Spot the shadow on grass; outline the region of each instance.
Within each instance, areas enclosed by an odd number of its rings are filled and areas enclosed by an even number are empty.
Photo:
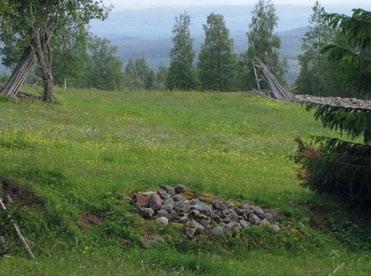
[[[342,201],[328,196],[316,195],[314,200],[308,203],[311,215],[310,225],[315,228],[335,238],[345,246],[350,251],[354,252],[371,251],[371,209],[367,206],[348,206]]]

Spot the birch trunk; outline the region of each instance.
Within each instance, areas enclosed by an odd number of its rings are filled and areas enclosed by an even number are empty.
[[[34,43],[36,53],[41,69],[42,73],[42,77],[44,84],[43,100],[49,102],[55,102],[54,93],[54,80],[52,74],[52,56],[51,49],[49,41],[50,36],[46,33],[40,34],[39,30],[34,30],[35,34]]]

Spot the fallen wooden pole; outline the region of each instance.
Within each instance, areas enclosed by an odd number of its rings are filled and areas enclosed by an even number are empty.
[[[23,236],[18,225],[14,222],[10,215],[8,215],[9,218],[14,228],[18,239],[25,250],[27,254],[30,258],[34,260],[35,258],[27,242]],[[1,198],[0,199],[0,207],[3,211],[7,212],[7,210],[6,206]],[[8,196],[8,200],[11,202],[12,200],[10,196]]]

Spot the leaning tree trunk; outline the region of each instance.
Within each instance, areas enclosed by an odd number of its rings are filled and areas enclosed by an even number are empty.
[[[29,47],[24,50],[24,53],[21,60],[17,65],[13,71],[11,76],[3,88],[0,92],[3,94],[7,96],[11,96],[15,97],[27,78],[31,69],[34,64],[36,60],[36,55],[34,51],[33,51],[31,47]]]
[[[54,91],[54,81],[52,73],[52,53],[49,41],[51,35],[46,32],[42,33],[35,31],[34,45],[36,53],[41,69],[44,85],[43,100],[49,102],[55,102],[53,91]]]

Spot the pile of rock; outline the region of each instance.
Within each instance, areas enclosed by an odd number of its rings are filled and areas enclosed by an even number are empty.
[[[186,187],[182,185],[177,185],[176,187],[164,186],[157,191],[134,194],[133,201],[141,216],[147,219],[157,217],[157,222],[166,225],[170,222],[183,223],[185,234],[192,239],[198,234],[204,233],[216,236],[232,236],[241,229],[261,225],[271,225],[273,230],[277,232],[281,229],[276,221],[277,215],[277,211],[272,209],[262,209],[261,207],[248,204],[235,204],[231,202],[226,203],[215,197],[209,201],[199,198],[188,192]]]

